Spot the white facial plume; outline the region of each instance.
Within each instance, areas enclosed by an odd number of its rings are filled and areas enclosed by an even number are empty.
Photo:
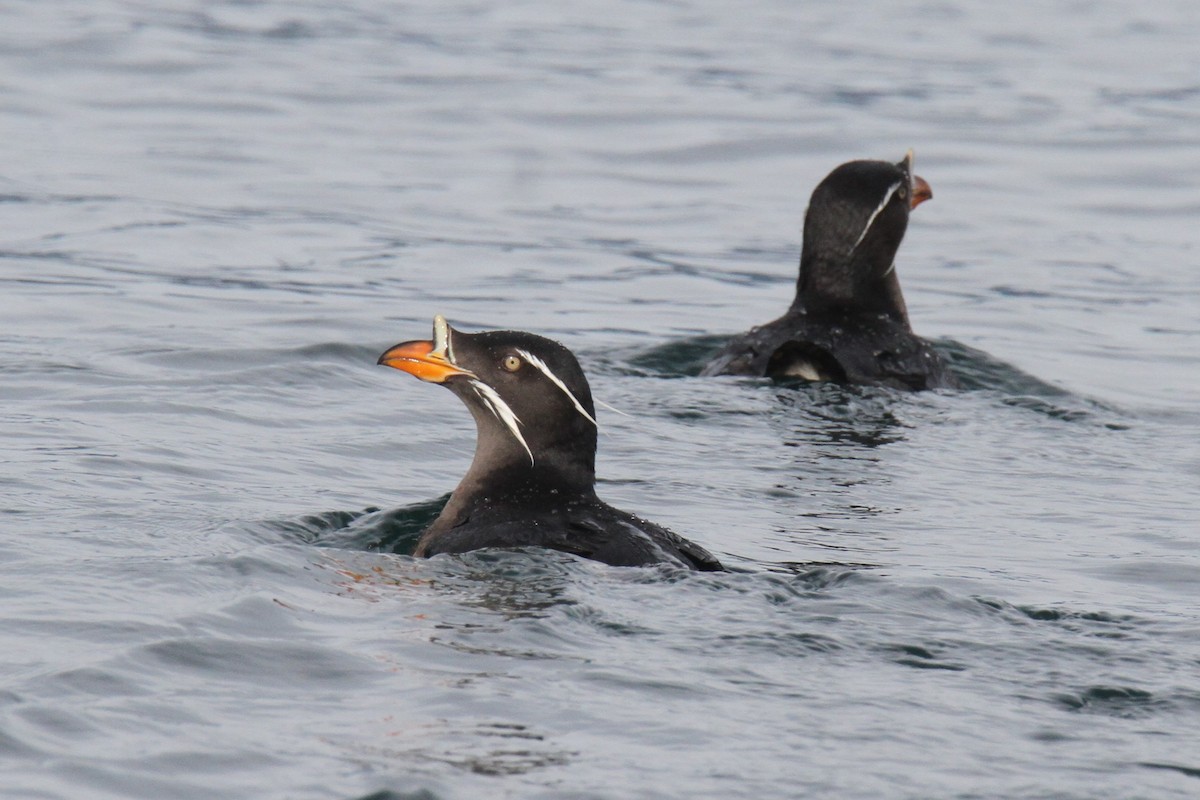
[[[599,426],[592,415],[588,412],[560,378],[552,372],[548,366],[538,357],[523,349],[517,349],[516,352],[528,363],[540,371],[569,398],[578,412],[594,425]]]
[[[869,217],[862,232],[848,252],[848,255],[853,253],[866,236],[875,220],[888,204],[893,196],[903,185],[903,181],[898,181],[890,186],[879,204]]]

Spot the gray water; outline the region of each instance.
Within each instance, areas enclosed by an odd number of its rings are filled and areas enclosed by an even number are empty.
[[[1200,555],[1196,552],[1200,459],[1200,7],[1188,2],[923,3],[661,2],[148,2],[16,0],[0,8],[0,797],[25,798],[425,798],[1191,798],[1200,795]],[[450,393],[373,364],[384,346],[427,335],[435,312],[467,331],[510,326],[558,338],[579,354],[597,396],[630,416],[601,411],[600,495],[709,547],[735,571],[717,575],[615,568],[549,552],[486,552],[416,561],[403,553],[471,459],[474,425]],[[910,146],[936,197],[915,212],[897,264],[915,327],[950,356],[967,389],[924,394],[693,377],[722,336],[775,317],[790,301],[808,192],[834,165],[855,158],[899,159]]]

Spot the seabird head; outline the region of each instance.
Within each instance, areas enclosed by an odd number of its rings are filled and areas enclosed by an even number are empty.
[[[928,182],[913,173],[913,153],[911,149],[899,163],[870,160],[849,161],[835,169],[814,189],[805,219],[800,276],[795,304],[811,312],[834,310],[846,312],[875,311],[898,313],[902,318],[906,316],[893,273],[896,254],[905,233],[911,209],[933,196]]]
[[[442,384],[456,393],[472,412],[478,427],[476,463],[482,469],[516,468],[516,464],[572,471],[583,469],[593,481],[597,426],[589,385],[574,355],[563,344],[521,331],[490,331],[470,334],[453,329],[440,314],[434,318],[434,339],[400,343],[382,353],[377,363],[405,371],[425,381]]]

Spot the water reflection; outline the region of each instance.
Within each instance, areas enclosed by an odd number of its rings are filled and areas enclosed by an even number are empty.
[[[411,555],[421,534],[436,518],[450,498],[448,493],[435,498],[385,510],[371,507],[360,511],[330,511],[306,515],[295,519],[275,520],[268,524],[273,529],[316,546]]]
[[[496,612],[508,620],[524,617],[542,617],[549,608],[576,603],[565,594],[572,581],[571,572],[579,560],[573,556],[539,548],[517,548],[513,549],[486,549],[466,554],[461,558],[465,571],[460,573],[455,592],[463,606]]]
[[[903,441],[905,426],[894,413],[893,404],[897,400],[895,392],[869,387],[798,383],[776,392],[776,401],[783,412],[772,416],[780,428],[784,446],[816,448],[822,457],[860,460],[864,457],[861,448],[874,448]]]

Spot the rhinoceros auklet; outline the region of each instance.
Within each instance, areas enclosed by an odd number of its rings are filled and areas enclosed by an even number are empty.
[[[731,340],[702,371],[702,375],[749,375],[886,386],[913,390],[954,387],[958,384],[942,359],[927,342],[912,332],[895,267],[895,257],[906,230],[911,209],[933,196],[928,182],[912,173],[912,150],[898,164],[871,160],[851,161],[836,168],[814,189],[805,218],[800,269],[795,298],[786,315]]]
[[[595,492],[595,463],[597,427],[589,384],[573,353],[559,343],[526,332],[506,331],[467,333],[453,330],[440,314],[434,318],[434,341],[410,341],[393,346],[377,362],[449,388],[467,405],[477,424],[477,443],[473,462],[438,518],[422,534],[413,554],[420,557],[495,547],[541,546],[620,566],[668,564],[709,571],[724,569],[711,553],[667,529],[604,503]]]

